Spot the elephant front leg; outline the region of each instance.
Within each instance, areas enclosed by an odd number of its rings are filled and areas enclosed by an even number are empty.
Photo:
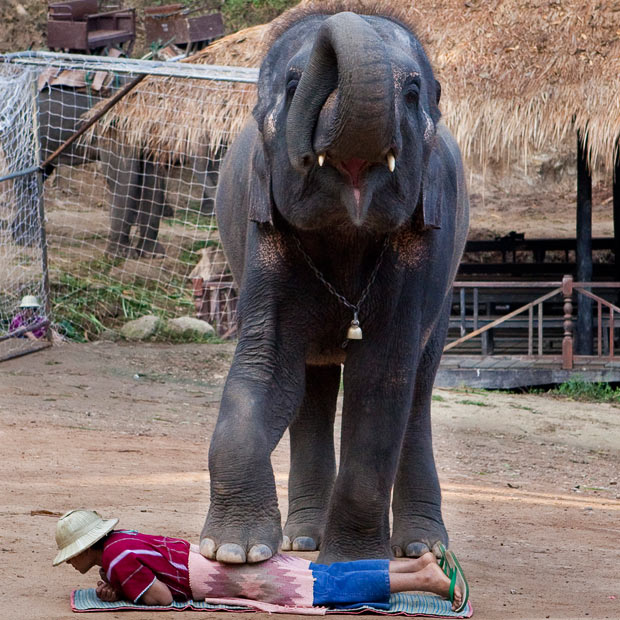
[[[277,552],[281,539],[281,522],[270,455],[299,407],[303,396],[304,370],[303,356],[282,356],[277,346],[261,347],[260,340],[248,343],[242,335],[223,395],[220,413],[209,451],[209,466],[211,481],[210,507],[201,536],[200,552],[208,558],[229,563],[257,562],[267,559]]]
[[[389,543],[389,511],[391,490],[396,473],[401,444],[411,403],[413,387],[413,371],[408,366],[412,357],[408,354],[401,360],[395,362],[388,357],[389,346],[377,346],[366,340],[348,345],[356,351],[349,351],[344,374],[344,395],[340,467],[332,495],[321,550],[318,561],[324,563],[370,558],[386,558],[392,555]]]
[[[290,427],[290,458],[288,519],[285,526],[282,546],[283,550],[304,551],[311,551],[319,548],[328,504],[335,477],[336,467],[334,445],[334,422],[341,372],[339,364],[332,366],[308,366],[306,370],[306,383],[305,396],[299,411]]]
[[[405,436],[393,496],[393,529],[391,544],[394,555],[399,556],[419,557],[431,549],[439,542],[448,545],[448,535],[443,521],[441,509],[441,492],[433,454],[431,422],[431,405],[433,384],[442,353],[449,316],[449,308],[444,308],[441,319],[423,352],[417,374],[412,410]]]

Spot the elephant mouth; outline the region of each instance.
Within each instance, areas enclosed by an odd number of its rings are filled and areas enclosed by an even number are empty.
[[[364,174],[370,165],[368,161],[356,157],[335,163],[336,168],[349,182],[352,187],[356,202],[359,207],[361,194],[361,187],[363,180]]]

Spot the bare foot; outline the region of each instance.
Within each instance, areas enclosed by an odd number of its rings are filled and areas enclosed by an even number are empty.
[[[417,558],[396,559],[390,562],[389,569],[390,573],[410,573],[417,572],[424,568],[428,564],[433,563],[437,564],[437,560],[433,553],[428,552]]]
[[[436,563],[429,563],[422,569],[416,573],[424,585],[420,590],[431,592],[439,595],[445,598],[449,598],[450,594],[450,580]],[[459,587],[455,585],[454,595],[454,599],[452,603],[452,610],[458,609],[462,602],[462,593]]]

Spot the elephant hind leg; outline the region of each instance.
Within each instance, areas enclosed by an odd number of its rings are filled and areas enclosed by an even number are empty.
[[[161,176],[163,169],[149,161],[145,161],[143,167],[140,211],[137,222],[138,226],[137,242],[134,251],[138,257],[165,257],[165,250],[162,244],[157,241],[161,219],[165,208],[165,192],[164,183]]]
[[[140,194],[140,163],[138,158],[120,153],[109,153],[103,160],[110,205],[110,229],[106,254],[112,257],[127,257],[130,253],[130,235],[131,227],[135,222],[137,214],[137,200]]]
[[[339,365],[331,366],[306,366],[306,389],[303,402],[297,415],[289,429],[290,435],[291,463],[289,478],[289,505],[287,522],[284,528],[282,546],[284,550],[303,551],[315,550],[319,548],[326,512],[335,478],[334,422],[340,381],[341,370]]]
[[[441,317],[423,352],[417,371],[413,404],[401,453],[393,497],[393,530],[390,544],[395,557],[418,557],[433,549],[437,542],[448,545],[448,536],[441,513],[441,492],[433,455],[431,421],[432,388],[443,350],[449,317],[450,296],[443,308]]]

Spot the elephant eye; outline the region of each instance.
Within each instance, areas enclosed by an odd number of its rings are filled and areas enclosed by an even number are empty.
[[[290,78],[287,82],[286,87],[286,91],[287,97],[292,97],[294,94],[299,83],[299,79],[297,77],[293,78]]]
[[[415,105],[418,103],[420,94],[420,80],[416,77],[406,83],[403,88],[403,96],[405,101],[407,105]]]

